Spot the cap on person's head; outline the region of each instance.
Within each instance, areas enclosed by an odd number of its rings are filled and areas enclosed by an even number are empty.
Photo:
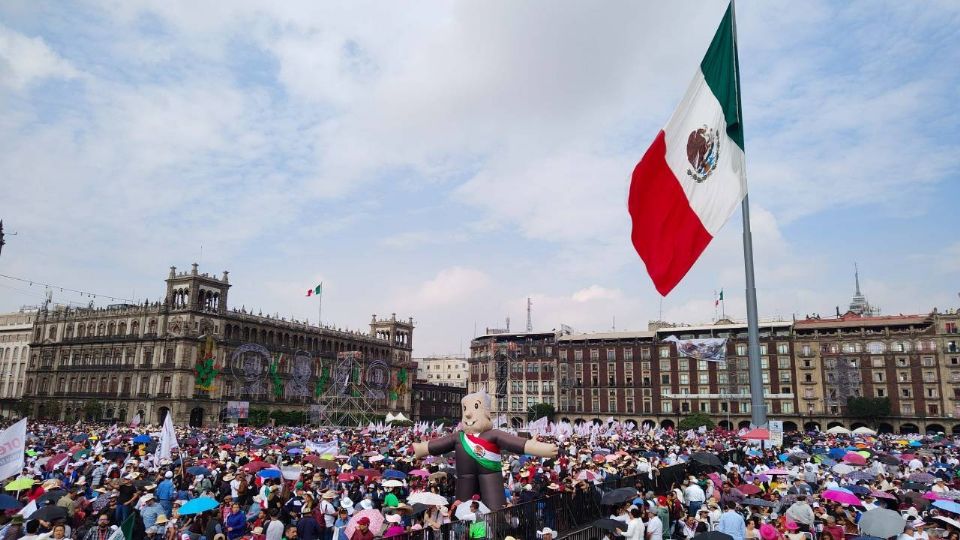
[[[149,493],[147,493],[141,497],[141,501],[144,502],[148,502],[154,499],[154,495]]]
[[[362,525],[369,526],[370,524],[370,519],[365,516],[358,518],[357,523],[358,525]]]
[[[794,521],[790,519],[786,519],[785,524],[786,529],[791,531],[795,531],[799,529],[799,528],[798,524]]]
[[[164,475],[164,476],[166,479],[170,479],[174,476],[173,475],[172,471],[166,471]]]

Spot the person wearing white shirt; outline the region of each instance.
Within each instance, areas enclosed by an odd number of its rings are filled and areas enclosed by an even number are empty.
[[[648,509],[648,520],[645,529],[645,540],[663,540],[663,525],[659,517],[655,508]]]
[[[692,476],[688,479],[690,480],[689,485],[684,488],[684,497],[688,505],[688,515],[692,516],[696,516],[699,509],[706,499],[706,495],[704,491],[697,482],[695,477]]]
[[[950,490],[945,484],[945,480],[940,477],[932,487],[931,491],[938,493],[944,493]]]
[[[634,507],[629,511],[629,518],[627,522],[627,530],[621,533],[622,537],[626,540],[644,540],[645,525],[640,518],[640,510]]]
[[[909,524],[907,524],[904,529],[903,533],[900,534],[897,538],[897,540],[917,540],[913,527]]]

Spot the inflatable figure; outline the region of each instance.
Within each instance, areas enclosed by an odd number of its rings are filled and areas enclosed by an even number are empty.
[[[462,400],[462,410],[461,431],[424,443],[413,443],[413,449],[416,456],[439,455],[455,450],[456,486],[456,498],[461,501],[467,501],[478,493],[483,503],[492,510],[501,509],[505,503],[501,457],[501,451],[552,458],[558,454],[556,445],[516,436],[494,428],[491,416],[491,397],[484,391],[466,395]]]

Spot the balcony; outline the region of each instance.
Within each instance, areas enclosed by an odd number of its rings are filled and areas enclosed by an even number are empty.
[[[159,399],[167,399],[171,398],[171,393],[169,392],[160,392],[162,393],[157,393],[156,396]]]
[[[139,392],[136,394],[138,398],[148,398],[150,394],[148,393],[150,392]]]

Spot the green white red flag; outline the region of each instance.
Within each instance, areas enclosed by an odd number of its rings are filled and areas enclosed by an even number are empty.
[[[322,281],[321,283],[316,286],[316,287],[312,289],[308,289],[306,296],[310,297],[315,295],[320,296],[322,295]]]
[[[713,238],[739,205],[747,192],[744,170],[744,147],[739,85],[739,75],[733,9],[730,5],[685,95],[665,127],[659,133],[633,172],[628,204],[632,220],[632,241],[658,291],[665,296],[680,282]]]

